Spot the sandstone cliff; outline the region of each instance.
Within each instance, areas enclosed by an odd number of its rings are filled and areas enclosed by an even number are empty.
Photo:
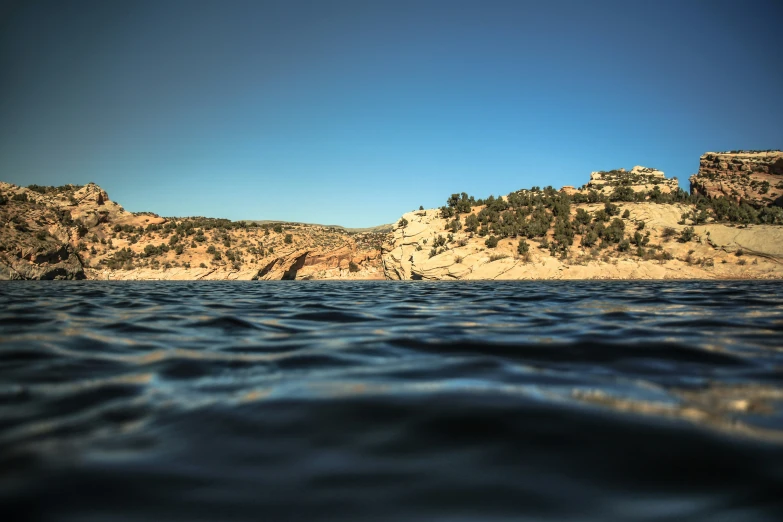
[[[384,239],[384,232],[350,232],[340,228],[288,223],[262,225],[209,218],[163,218],[151,213],[131,213],[115,202],[97,185],[53,187],[20,187],[0,182],[0,214],[3,226],[0,230],[0,279],[102,279],[125,280],[161,279],[199,280],[217,279],[383,279],[379,248]]]
[[[589,181],[585,186],[585,190],[595,190],[609,196],[619,187],[628,187],[635,192],[646,192],[652,190],[656,187],[663,193],[677,192],[679,186],[676,178],[667,178],[661,170],[640,166],[635,166],[629,171],[622,169],[592,172]]]
[[[481,205],[458,207],[449,199],[450,207],[406,213],[395,228],[383,254],[384,272],[387,278],[406,280],[535,279],[682,279],[705,278],[783,278],[783,212],[759,212],[739,206],[714,209],[678,190],[676,179],[667,179],[661,171],[636,166],[631,171],[594,172],[584,189],[565,187],[558,192],[550,188],[517,191],[505,197],[480,201]]]
[[[43,198],[31,191],[0,182],[0,279],[85,279],[82,261],[69,241],[76,232],[68,211],[57,205],[48,206],[39,203]]]
[[[698,173],[689,178],[692,193],[699,194],[710,198],[725,197],[738,201],[743,200],[757,206],[768,206],[772,205],[783,207],[783,151],[750,152],[739,151],[718,153],[710,152],[701,156]]]
[[[459,231],[433,257],[431,247],[438,237],[446,237],[445,227],[448,221],[439,217],[439,209],[407,213],[403,217],[409,224],[395,228],[392,241],[385,247],[383,258],[384,272],[387,278],[397,280],[564,279],[709,279],[732,278],[783,278],[783,226],[755,225],[742,229],[720,224],[696,225],[694,239],[685,243],[677,240],[688,225],[679,224],[682,215],[689,207],[685,205],[663,205],[647,203],[624,203],[619,206],[622,211],[628,210],[628,217],[623,219],[626,229],[632,230],[642,221],[650,235],[650,245],[661,246],[655,256],[639,256],[634,252],[621,253],[614,249],[597,252],[592,248],[581,247],[578,234],[567,256],[552,256],[549,250],[541,248],[541,241],[531,241],[527,259],[517,252],[519,238],[500,239],[494,248],[486,247],[486,238],[469,232]],[[591,213],[602,210],[604,204],[585,204],[574,207],[572,215],[580,208]],[[552,243],[552,230],[547,233],[547,240]]]

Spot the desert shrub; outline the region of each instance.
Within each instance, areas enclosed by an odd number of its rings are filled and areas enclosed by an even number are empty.
[[[407,219],[403,218],[401,218],[398,223],[399,228],[403,228],[408,225],[408,223]]]
[[[282,224],[281,224],[277,223],[279,224],[275,224],[273,228],[274,232],[278,233],[282,233],[283,232],[283,228]]]
[[[611,223],[604,231],[603,236],[604,240],[610,243],[619,243],[623,238],[624,234],[625,224],[622,220],[618,218],[614,218]]]
[[[355,263],[352,261],[350,261],[349,264],[349,272],[358,272],[359,270],[359,266]]]
[[[630,211],[627,209],[623,212],[622,217],[622,218],[626,219],[630,217]]]
[[[594,218],[596,222],[608,222],[610,217],[604,209],[600,209],[594,213]]]
[[[765,207],[760,210],[758,214],[758,218],[759,222],[766,224],[783,224],[783,208],[777,207]]]
[[[499,253],[497,254],[491,254],[489,258],[490,262],[492,262],[509,257],[507,254]]]
[[[616,205],[612,203],[606,202],[604,208],[604,210],[608,216],[616,216],[620,214],[620,208]]]
[[[290,244],[294,241],[293,240],[292,234],[286,234],[285,238],[284,239],[284,243],[289,244]]]
[[[682,231],[680,235],[679,241],[685,243],[691,241],[695,236],[695,231],[693,227],[685,227]]]
[[[590,223],[591,219],[590,214],[582,208],[578,208],[574,218],[574,222],[579,225],[586,225]]]
[[[517,248],[518,255],[519,254],[523,256],[528,254],[529,252],[529,245],[527,241],[523,238],[521,240],[520,238]]]
[[[580,244],[585,247],[590,248],[594,246],[598,241],[599,237],[595,229],[590,229],[583,235]]]
[[[123,266],[127,268],[132,268],[134,253],[128,247],[115,251],[112,256],[102,261],[107,267],[114,270],[122,268]]]
[[[485,244],[488,248],[496,248],[498,244],[498,238],[493,235],[491,235],[486,239]]]
[[[478,229],[480,223],[479,220],[475,214],[471,214],[466,217],[465,223],[465,227],[466,231],[475,233]]]
[[[667,240],[672,238],[677,235],[677,230],[671,227],[664,227],[661,234],[663,238]]]
[[[202,261],[199,265],[200,268],[207,268],[207,265],[204,263]]]

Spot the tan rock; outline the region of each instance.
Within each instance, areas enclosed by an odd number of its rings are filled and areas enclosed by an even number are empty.
[[[783,151],[765,151],[763,152],[708,152],[701,156],[698,172],[689,178],[692,194],[700,194],[709,198],[725,197],[738,201],[743,199],[756,206],[783,205]]]

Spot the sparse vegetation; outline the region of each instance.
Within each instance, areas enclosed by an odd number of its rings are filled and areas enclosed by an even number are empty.
[[[693,227],[685,227],[681,232],[679,240],[680,242],[685,243],[690,242],[695,236],[695,231]]]

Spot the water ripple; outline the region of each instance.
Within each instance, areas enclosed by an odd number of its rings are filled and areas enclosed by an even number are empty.
[[[346,282],[256,283],[224,282],[88,282],[2,283],[0,296],[0,502],[31,518],[65,520],[257,519],[392,520],[647,520],[651,519],[774,520],[783,510],[783,298],[780,282],[599,282],[475,282],[434,283]]]

